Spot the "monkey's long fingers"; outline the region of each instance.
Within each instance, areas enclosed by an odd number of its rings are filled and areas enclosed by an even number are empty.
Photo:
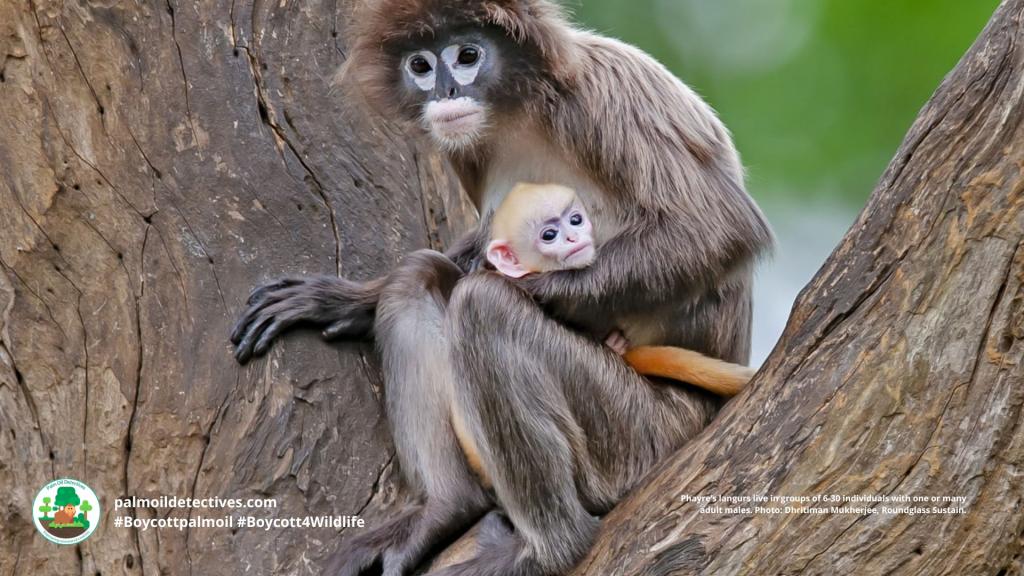
[[[250,308],[237,320],[232,329],[230,336],[231,343],[237,346],[241,341],[246,329],[251,321],[253,315],[252,308]]]
[[[234,326],[230,338],[233,344],[238,345],[245,335],[248,328],[255,321],[270,307],[289,301],[297,301],[291,307],[298,307],[302,293],[300,288],[296,288],[302,282],[299,280],[286,279],[257,289],[249,297],[246,310]]]
[[[237,345],[235,352],[235,358],[241,364],[245,364],[251,359],[253,352],[254,344],[261,334],[264,328],[273,321],[273,316],[263,316],[253,323],[246,326],[243,337]]]
[[[252,328],[254,323],[259,320],[265,314],[268,307],[279,302],[280,299],[268,299],[248,306],[248,307],[233,327],[230,337],[231,342],[237,346],[241,343],[246,335]]]
[[[242,340],[250,326],[267,306],[275,301],[270,301],[267,297],[268,292],[263,287],[254,291],[247,301],[247,306],[245,310],[233,326],[230,338],[231,342],[237,346]],[[259,292],[259,298],[256,297]]]
[[[268,350],[274,339],[287,329],[305,318],[305,308],[293,299],[282,299],[258,310],[253,319],[247,326],[241,339],[237,346],[235,355],[237,360],[244,364],[254,355],[262,355]]]
[[[270,294],[279,290],[295,286],[302,283],[304,280],[297,278],[284,278],[263,285],[256,288],[251,292],[247,300],[247,305],[252,305],[263,299]]]
[[[274,316],[274,321],[264,329],[262,334],[257,341],[253,349],[253,354],[259,356],[265,354],[270,347],[273,341],[284,331],[296,324],[301,318],[285,313]]]
[[[260,307],[256,306],[250,306],[235,323],[230,336],[230,341],[237,346],[241,341],[251,323],[260,310]]]

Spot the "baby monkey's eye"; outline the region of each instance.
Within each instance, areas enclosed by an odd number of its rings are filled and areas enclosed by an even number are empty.
[[[550,243],[554,241],[558,236],[558,231],[553,228],[547,228],[542,231],[541,236],[542,241],[546,243]]]
[[[428,60],[424,57],[420,55],[415,55],[409,61],[409,68],[414,74],[421,75],[428,74],[432,69],[432,68]]]
[[[573,213],[570,217],[569,222],[574,226],[579,226],[583,224],[583,218],[582,214],[578,213]]]
[[[459,65],[471,66],[477,62],[479,58],[479,50],[476,46],[467,45],[460,49],[457,59]]]

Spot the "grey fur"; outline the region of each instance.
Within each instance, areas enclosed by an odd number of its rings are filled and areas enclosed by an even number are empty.
[[[383,361],[388,414],[404,476],[419,503],[396,521],[349,541],[338,556],[340,574],[351,576],[380,561],[386,576],[409,574],[425,555],[497,504],[515,530],[490,530],[478,557],[444,571],[445,576],[550,576],[568,571],[589,549],[601,517],[657,463],[698,433],[714,416],[720,401],[702,391],[645,380],[587,334],[604,333],[616,326],[637,326],[633,343],[681,346],[732,362],[746,363],[749,351],[752,263],[772,245],[771,231],[744,188],[742,170],[729,134],[710,108],[655,61],[631,46],[569,27],[555,4],[542,0],[379,0],[351,55],[355,76],[388,85],[391,42],[407,45],[424,33],[443,40],[447,27],[484,26],[503,28],[522,53],[504,57],[515,64],[539,58],[537,68],[517,72],[517,106],[495,106],[494,120],[473,147],[446,151],[467,192],[484,214],[483,223],[444,255],[426,250],[409,256],[388,277],[364,284],[328,277],[289,279],[257,290],[232,335],[240,362],[262,352],[281,331],[300,321],[326,325],[328,336],[374,336]],[[598,229],[606,232],[595,264],[585,269],[542,273],[514,282],[476,267],[487,239],[487,213],[516,180],[548,181],[573,187],[583,195]],[[479,458],[485,483],[472,471],[451,424],[454,414],[463,422]],[[388,30],[389,16],[407,28]]]

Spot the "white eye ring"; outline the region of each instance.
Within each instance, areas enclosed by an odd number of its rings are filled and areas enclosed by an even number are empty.
[[[487,58],[487,54],[483,47],[472,43],[454,44],[447,47],[441,52],[441,58],[458,84],[464,86],[472,84],[475,80],[480,70],[482,65]],[[475,61],[471,64],[458,64],[458,58],[462,51],[467,47],[474,48],[477,52],[477,56]]]
[[[423,50],[410,54],[405,61],[405,68],[416,77],[424,77],[434,72],[436,68],[437,60],[436,56],[428,51]],[[422,60],[430,69],[423,71],[417,71],[412,64],[418,60]]]
[[[438,59],[436,55],[427,50],[419,50],[407,56],[403,61],[402,67],[421,91],[430,91],[434,89],[436,81],[436,70]],[[418,72],[413,69],[412,62],[421,58],[431,67],[427,72]]]
[[[483,48],[475,44],[470,43],[459,46],[453,64],[453,65],[459,67],[472,68],[480,63],[484,56],[484,52]],[[467,48],[475,52],[475,56],[472,62],[467,63],[463,63],[460,61]]]

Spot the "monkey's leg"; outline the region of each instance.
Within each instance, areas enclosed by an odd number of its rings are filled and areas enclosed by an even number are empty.
[[[516,532],[492,550],[481,550],[479,557],[441,572],[446,576],[549,576],[565,573],[588,551],[598,526],[597,515],[606,511],[656,463],[707,424],[716,409],[717,400],[702,392],[654,386],[625,365],[615,353],[547,318],[527,294],[494,274],[480,274],[464,278],[454,290],[448,316],[455,381],[455,405],[470,431],[499,501],[514,526]]]
[[[493,506],[469,469],[451,425],[452,380],[447,341],[442,331],[448,297],[462,273],[449,259],[434,251],[421,251],[408,256],[391,275],[380,296],[374,330],[381,357],[385,385],[386,411],[401,469],[409,487],[424,501],[424,505],[392,539],[368,541],[379,546],[377,550],[353,555],[353,560],[343,566],[342,574],[357,574],[366,564],[365,558],[383,557],[383,576],[401,576],[412,571],[433,548],[459,534]]]

